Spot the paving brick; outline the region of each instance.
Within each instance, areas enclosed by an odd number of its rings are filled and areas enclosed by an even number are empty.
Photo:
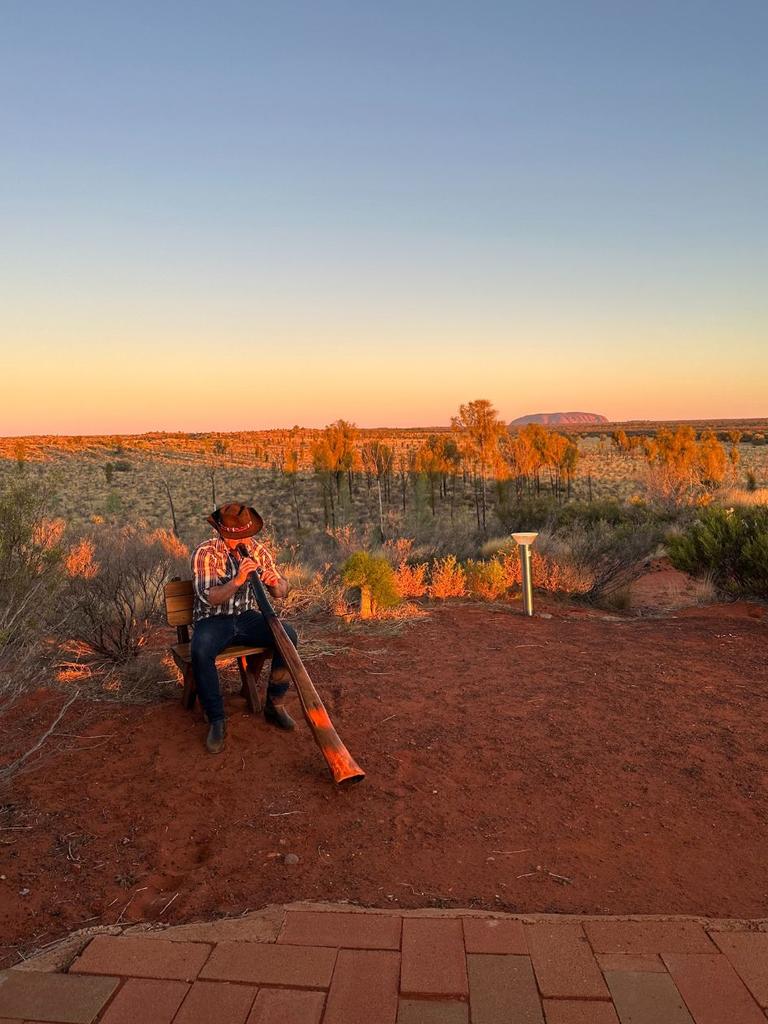
[[[224,942],[216,945],[200,976],[201,978],[300,988],[328,988],[338,952],[333,948],[255,943]]]
[[[326,998],[325,992],[303,990],[279,989],[261,989],[246,1024],[319,1024]]]
[[[515,920],[487,918],[463,918],[466,953],[489,954],[509,954],[528,955],[528,949],[522,922]]]
[[[694,1024],[681,995],[669,975],[650,972],[616,972],[610,971],[605,974],[621,1024]]]
[[[516,1024],[543,1024],[544,1019],[530,957],[514,955],[489,955],[469,954],[467,960],[469,977],[471,1017],[473,1024],[507,1024],[513,1020]]]
[[[613,1007],[610,1003],[593,1001],[573,1000],[544,1000],[545,1015],[547,1024],[619,1024],[619,1020]]]
[[[758,1003],[764,1007],[768,1007],[768,933],[764,932],[711,932],[710,936],[727,957]]]
[[[61,974],[13,971],[0,972],[0,1013],[7,1017],[34,1020],[42,1022],[51,1021],[61,1024],[90,1024],[117,988],[119,980],[113,977],[88,978]]]
[[[189,985],[179,981],[140,979],[129,979],[120,990],[102,1019],[101,1024],[161,1024],[170,1024],[189,989]]]
[[[596,954],[596,959],[603,972],[610,970],[619,971],[666,973],[666,969],[658,954],[629,954],[619,953],[609,954]]]
[[[193,981],[210,954],[210,947],[206,944],[145,939],[137,936],[116,936],[100,935],[93,939],[70,969],[70,973],[117,975],[128,977],[168,980]]]
[[[536,924],[526,926],[526,937],[539,987],[543,996],[562,998],[608,999],[608,993],[600,970],[580,925],[574,924]]]
[[[367,949],[381,949],[400,950],[401,918],[395,915],[385,915],[319,912],[292,912],[288,911],[278,942],[292,944]]]
[[[766,1024],[765,1016],[727,958],[721,954],[700,955],[682,954],[664,954],[663,959],[676,985],[683,997],[697,1024]]]
[[[665,953],[714,953],[715,949],[702,926],[694,922],[668,922],[658,921],[636,922],[606,921],[587,921],[583,926],[593,950],[597,953],[623,953],[642,954]]]
[[[394,951],[340,950],[328,996],[323,1024],[395,1024],[398,1010],[398,990],[400,974],[400,954]]]
[[[399,1002],[397,1024],[468,1024],[468,1005],[458,1001],[449,1002],[445,1001],[404,999]]]
[[[468,990],[463,931],[461,920],[441,918],[405,918],[403,922],[401,988],[402,995],[467,996]]]
[[[210,1024],[214,1021],[218,1024],[245,1024],[258,990],[251,986],[221,982],[197,981],[190,989],[177,1015],[174,1019],[174,1024]]]

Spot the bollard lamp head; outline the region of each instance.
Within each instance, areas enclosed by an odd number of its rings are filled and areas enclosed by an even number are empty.
[[[538,532],[522,532],[512,534],[513,539],[520,545],[529,545],[533,543],[538,536]]]

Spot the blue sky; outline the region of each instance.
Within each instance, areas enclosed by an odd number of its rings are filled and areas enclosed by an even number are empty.
[[[365,425],[447,422],[461,400],[489,396],[505,416],[563,408],[590,408],[614,418],[768,415],[768,305],[765,272],[768,261],[768,3],[578,3],[88,3],[0,2],[3,30],[0,39],[0,342],[13,388],[0,418],[0,434],[321,425],[341,415]],[[257,387],[258,403],[232,406],[209,400],[208,379],[224,357]]]

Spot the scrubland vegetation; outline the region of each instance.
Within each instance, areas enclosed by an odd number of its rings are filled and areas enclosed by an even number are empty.
[[[416,614],[418,600],[514,600],[520,592],[520,565],[512,531],[539,530],[533,553],[534,582],[541,590],[595,603],[615,601],[648,559],[662,553],[722,596],[768,597],[768,449],[763,431],[661,426],[657,430],[561,433],[534,424],[511,432],[486,400],[462,405],[448,430],[363,431],[340,419],[323,430],[274,431],[247,435],[149,435],[137,438],[5,439],[0,446],[0,577],[0,714],[9,710],[20,692],[50,676],[86,687],[97,665],[100,691],[124,696],[172,675],[160,644],[152,642],[163,619],[162,588],[170,577],[189,575],[189,551],[210,531],[204,519],[213,506],[235,499],[256,505],[267,523],[265,535],[293,586],[284,614],[326,614],[397,619]]]

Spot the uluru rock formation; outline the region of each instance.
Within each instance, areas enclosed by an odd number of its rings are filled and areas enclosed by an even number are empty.
[[[532,414],[519,417],[511,422],[510,427],[523,426],[532,423],[553,426],[592,424],[605,423],[609,422],[605,416],[599,414],[582,412],[556,412],[554,413],[544,413]]]

